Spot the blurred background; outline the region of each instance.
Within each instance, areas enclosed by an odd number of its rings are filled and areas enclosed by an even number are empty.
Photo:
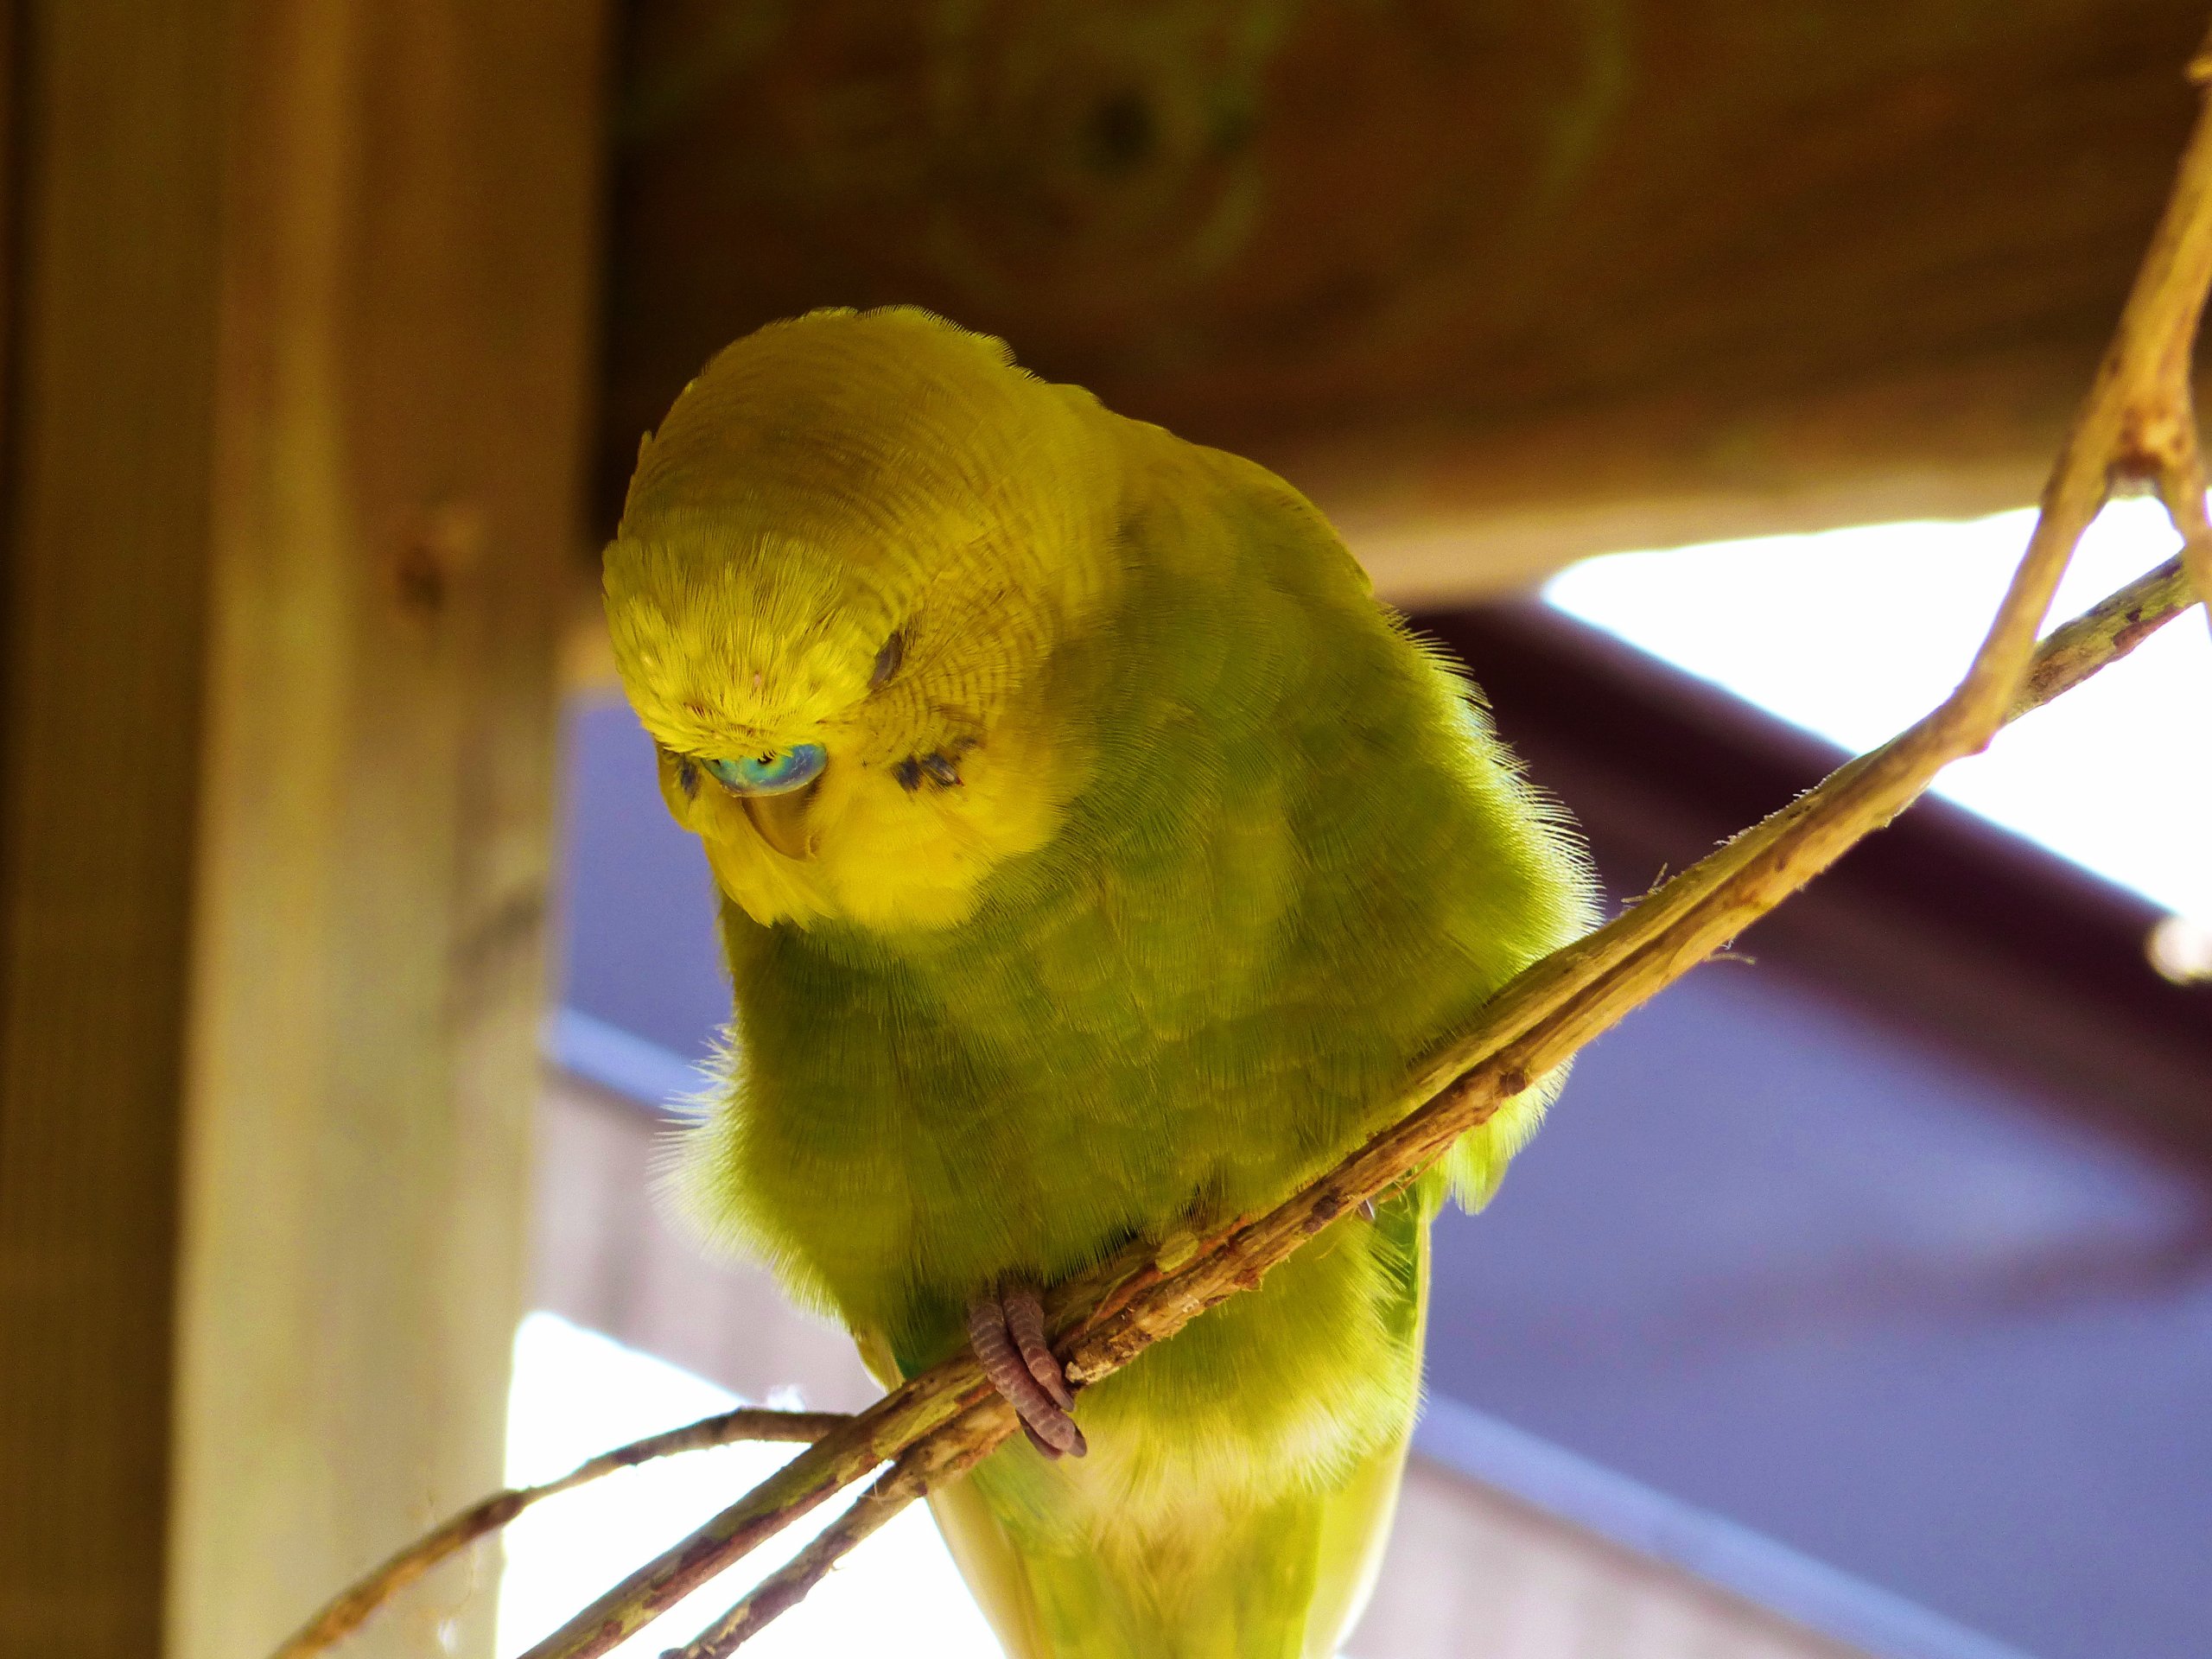
[[[1616,906],[1933,705],[1961,671],[2025,537],[2040,478],[2107,337],[2191,117],[2183,69],[2206,19],[2172,0],[1654,5],[1633,0],[1041,4],[668,0],[26,2],[5,10],[0,773],[0,1654],[233,1656],[264,1651],[339,1585],[464,1501],[739,1398],[844,1408],[870,1395],[842,1337],[785,1310],[756,1271],[703,1252],[653,1195],[728,1007],[702,861],[665,819],[598,628],[594,566],[639,439],[709,352],[764,321],[816,305],[918,302],[1009,339],[1027,366],[1278,469],[1332,514],[1387,598],[1467,664],[1534,778],[1581,822]],[[1805,895],[1595,1045],[1490,1210],[1440,1224],[1427,1405],[1398,1532],[1355,1659],[2196,1659],[2212,1643],[2212,644],[2196,615],[2000,741]],[[514,1655],[782,1455],[734,1447],[565,1498],[415,1590],[349,1651]],[[918,1513],[887,1529],[766,1639],[769,1652],[991,1655],[991,1641]],[[2058,607],[2069,614],[2171,553],[2156,510],[2120,502],[2095,527]],[[726,1582],[631,1645],[653,1654],[735,1597]]]

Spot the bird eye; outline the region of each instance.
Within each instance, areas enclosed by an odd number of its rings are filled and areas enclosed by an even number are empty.
[[[737,795],[771,795],[788,792],[804,786],[820,775],[826,763],[826,753],[820,744],[802,743],[783,750],[734,759],[702,759],[699,764],[725,788]]]

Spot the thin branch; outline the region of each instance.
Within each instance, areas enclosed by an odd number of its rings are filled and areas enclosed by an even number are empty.
[[[2172,194],[2099,373],[2056,462],[2029,546],[1986,638],[1955,693],[1930,715],[1666,883],[1614,922],[1530,967],[1490,1001],[1475,1027],[1427,1059],[1376,1116],[1391,1125],[1274,1209],[1198,1239],[1149,1247],[1059,1287],[1047,1310],[1071,1384],[1095,1383],[1227,1297],[1260,1284],[1268,1271],[1346,1212],[1402,1185],[1572,1052],[1730,941],[1912,802],[1947,763],[1982,748],[1996,730],[2117,660],[2209,588],[2202,473],[2188,376],[2194,334],[2212,268],[2212,118],[2201,112]],[[798,1599],[850,1548],[922,1491],[972,1465],[1014,1432],[1013,1411],[989,1391],[972,1356],[960,1356],[911,1381],[833,1431],[691,1535],[615,1586],[530,1652],[526,1659],[594,1659],[722,1571],[768,1536],[888,1460],[894,1467],[793,1562],[757,1588],[684,1652],[721,1656]],[[2082,534],[2106,501],[2114,477],[2152,478],[2184,536],[2184,554],[2036,645],[2051,597]]]
[[[2212,169],[2195,164],[2199,143],[2193,139],[2148,252],[2113,349],[2117,353],[2144,290],[2156,283],[2194,295],[2194,310],[2140,318],[2138,332],[2145,343],[2120,373],[2120,398],[2137,413],[2124,425],[2113,446],[2113,471],[2151,479],[2183,538],[2182,561],[2197,600],[2206,603],[2208,626],[2212,626],[2212,528],[2206,524],[2204,466],[2194,404],[2191,372],[2201,311],[2212,276],[2212,243],[2195,229],[2212,210]],[[2188,79],[2202,92],[2212,84],[2212,33],[2209,35],[2187,68]]]
[[[552,1482],[501,1491],[461,1511],[397,1553],[321,1609],[278,1649],[272,1659],[302,1659],[324,1651],[359,1627],[384,1603],[446,1559],[504,1527],[536,1503],[582,1484],[659,1458],[745,1441],[815,1442],[849,1421],[843,1414],[740,1408],[640,1440],[595,1456]]]
[[[2008,724],[2057,697],[2127,656],[2155,632],[2197,602],[2180,556],[2176,556],[2052,632],[2042,642],[2021,690],[2004,717]]]
[[[2183,541],[2178,562],[2186,572],[2196,599],[2205,603],[2208,628],[2212,628],[2212,521],[2208,521],[2204,473],[2200,454],[2193,451],[2187,460],[2167,469],[2158,480],[2160,497]]]
[[[604,1654],[764,1541],[830,1497],[981,1404],[999,1405],[973,1357],[963,1355],[908,1382],[851,1418],[699,1529],[622,1581],[528,1652],[525,1659]],[[1012,1411],[1002,1408],[1011,1433]]]
[[[1007,1434],[995,1419],[1012,1414],[995,1397],[972,1408],[944,1429],[914,1446],[828,1528],[781,1569],[768,1577],[683,1648],[671,1650],[668,1659],[723,1659],[760,1629],[803,1599],[844,1555],[906,1506],[950,1475],[963,1471]]]

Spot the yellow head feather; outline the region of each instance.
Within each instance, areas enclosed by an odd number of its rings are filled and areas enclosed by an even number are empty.
[[[633,706],[664,752],[664,786],[678,819],[702,835],[723,889],[759,921],[838,916],[885,929],[943,925],[967,915],[990,868],[1046,838],[1082,764],[1024,698],[1055,645],[1099,611],[1115,586],[1113,446],[1087,393],[1041,382],[1014,367],[1006,346],[915,309],[819,312],[761,329],[721,353],[687,389],[642,451],[604,577],[613,650]],[[723,791],[696,763],[814,744],[828,753],[823,776],[796,798],[746,799]]]

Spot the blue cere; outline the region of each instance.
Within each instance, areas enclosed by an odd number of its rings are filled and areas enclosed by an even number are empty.
[[[701,764],[722,786],[740,795],[765,795],[788,792],[804,786],[820,775],[826,763],[826,752],[819,744],[802,743],[781,751],[732,760],[702,759]]]

